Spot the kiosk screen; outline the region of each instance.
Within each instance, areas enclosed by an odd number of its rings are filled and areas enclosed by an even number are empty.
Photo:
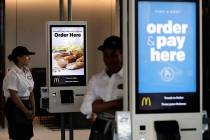
[[[51,86],[85,86],[86,84],[86,29],[85,25],[50,25],[50,78]]]
[[[166,113],[189,112],[199,112],[199,40],[198,3],[192,0],[178,1],[173,1],[165,0],[159,1],[137,0],[136,3],[136,56],[136,109],[136,113]]]

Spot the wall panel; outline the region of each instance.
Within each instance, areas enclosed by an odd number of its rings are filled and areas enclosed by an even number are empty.
[[[46,21],[53,20],[59,20],[59,0],[7,0],[6,3],[6,57],[10,53],[13,48],[18,45],[22,45],[26,46],[31,50],[36,52],[36,56],[32,56],[31,67],[46,67],[47,65],[45,41],[45,25]],[[118,26],[117,28],[116,13],[117,13],[115,9],[116,4],[115,0],[72,0],[72,19],[77,20],[88,21],[88,44],[88,63],[89,67],[88,72],[89,77],[94,73],[99,71],[103,68],[103,64],[101,52],[98,51],[97,48],[103,41],[106,37],[113,34],[117,34]],[[67,21],[67,12],[66,8],[67,0],[65,0],[65,18]],[[6,58],[6,68],[12,65],[10,64]],[[98,59],[100,61],[94,61]]]

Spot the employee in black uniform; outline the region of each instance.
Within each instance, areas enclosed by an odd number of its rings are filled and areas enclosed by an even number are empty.
[[[5,109],[6,119],[7,117],[8,122],[8,126],[9,138],[13,140],[30,140],[33,135],[33,124],[32,126],[33,119],[35,115],[35,105],[34,96],[32,91],[34,86],[34,82],[30,71],[28,67],[28,65],[30,61],[30,55],[34,55],[35,53],[34,52],[30,52],[27,48],[22,46],[17,46],[19,47],[14,48],[12,52],[8,57],[10,61],[14,62],[14,66],[8,71],[4,79],[3,84],[4,95],[6,100]]]

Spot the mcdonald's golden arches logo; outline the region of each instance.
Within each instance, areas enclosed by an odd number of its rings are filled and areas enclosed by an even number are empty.
[[[151,106],[152,102],[151,103],[151,98],[149,97],[143,97],[141,101],[141,105],[142,107],[145,106]]]
[[[54,83],[59,83],[60,79],[59,81],[59,78],[54,78]]]

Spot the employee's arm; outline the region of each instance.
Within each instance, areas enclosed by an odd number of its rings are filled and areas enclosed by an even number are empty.
[[[13,90],[11,90],[9,89],[10,94],[11,98],[14,103],[20,110],[26,114],[27,118],[31,118],[31,113],[25,106],[20,99],[18,95],[17,97],[17,91]]]
[[[123,104],[123,99],[116,99],[118,100],[114,100],[106,102],[105,102],[102,100],[97,100],[93,102],[92,107],[92,111],[95,113],[97,113],[109,111],[113,111],[122,110]]]
[[[35,114],[35,101],[33,92],[31,92],[29,97],[32,105],[32,110],[34,116]]]

